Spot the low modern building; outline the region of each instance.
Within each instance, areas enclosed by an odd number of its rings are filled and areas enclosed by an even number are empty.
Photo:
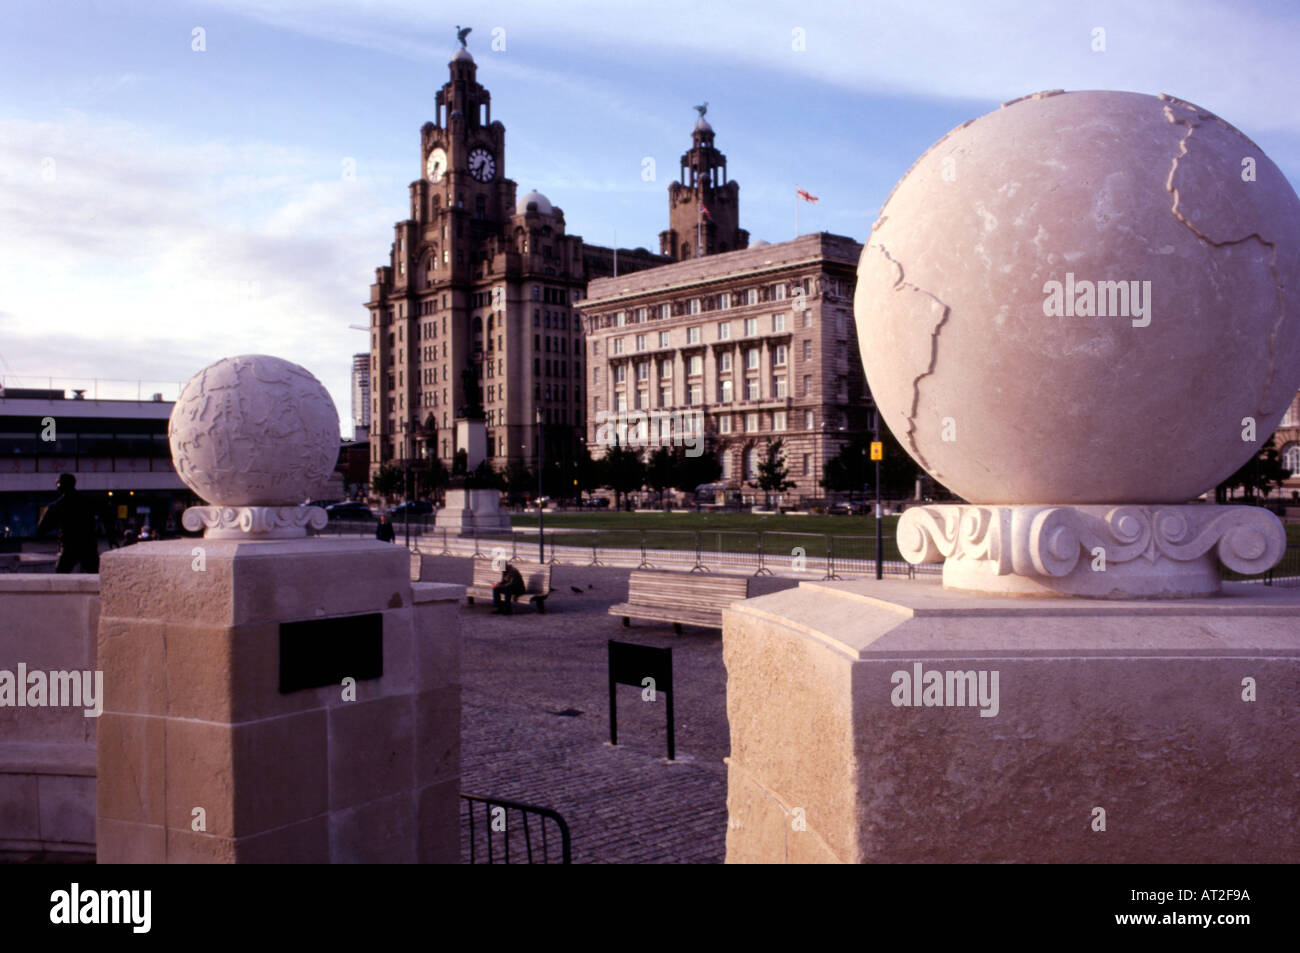
[[[850,238],[820,232],[780,244],[757,243],[744,250],[709,255],[614,278],[592,281],[579,308],[585,331],[587,375],[587,440],[594,457],[605,452],[610,414],[651,417],[643,445],[656,445],[656,419],[701,417],[705,447],[718,453],[728,489],[749,495],[767,444],[781,438],[789,477],[797,484],[788,497],[820,497],[823,466],[848,442],[872,427],[874,409],[865,384],[853,315],[853,294],[861,245]]]
[[[167,432],[173,403],[156,399],[147,401],[71,399],[64,390],[0,389],[0,534],[25,537],[34,534],[41,510],[56,498],[55,483],[61,473],[75,474],[79,490],[99,501],[106,518],[175,529],[182,509],[199,502],[177,476],[172,464]]]

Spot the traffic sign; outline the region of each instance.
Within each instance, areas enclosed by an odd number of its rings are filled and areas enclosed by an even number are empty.
[[[873,461],[878,461],[883,460],[883,443],[880,441],[872,441],[870,445],[870,459]]]

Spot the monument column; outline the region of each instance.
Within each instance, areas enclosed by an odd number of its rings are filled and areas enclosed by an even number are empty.
[[[882,418],[917,464],[966,503],[908,508],[897,524],[896,541],[904,560],[942,568],[942,577],[812,583],[735,604],[723,613],[729,728],[727,862],[1287,863],[1300,854],[1294,807],[1300,729],[1300,591],[1224,579],[1225,572],[1257,577],[1277,564],[1288,543],[1280,521],[1263,507],[1214,505],[1199,500],[1259,453],[1300,386],[1300,313],[1288,299],[1300,285],[1300,201],[1275,165],[1230,124],[1182,100],[1131,93],[1058,91],[1028,96],[953,131],[916,162],[890,195],[861,254],[855,304],[864,369]],[[1241,156],[1257,160],[1259,175],[1242,179]]]
[[[457,587],[410,583],[407,551],[375,540],[307,537],[307,529],[326,525],[323,510],[296,505],[316,492],[333,468],[338,452],[338,416],[326,390],[303,368],[270,356],[243,356],[218,361],[190,380],[173,410],[169,434],[178,476],[212,505],[187,509],[182,522],[205,536],[139,544],[107,553],[102,562],[98,659],[105,676],[105,708],[98,730],[97,845],[99,863],[457,862],[459,853],[459,632]]]

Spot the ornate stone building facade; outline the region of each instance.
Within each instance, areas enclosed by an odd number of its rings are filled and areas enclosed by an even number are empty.
[[[1291,477],[1286,480],[1281,489],[1281,497],[1290,502],[1293,493],[1300,493],[1300,393],[1293,400],[1273,436],[1273,444],[1279,452],[1283,466],[1291,470]]]
[[[515,182],[505,177],[505,126],[492,118],[490,92],[477,82],[475,60],[464,47],[449,62],[449,80],[436,95],[436,120],[421,127],[419,159],[422,177],[410,185],[410,217],[395,224],[388,264],[378,268],[370,293],[370,467],[435,456],[450,464],[455,456],[455,417],[480,409],[486,419],[489,461],[500,470],[513,458],[535,463],[537,414],[546,425],[548,452],[563,452],[581,430],[586,396],[582,330],[572,311],[592,276],[611,273],[613,250],[585,245],[580,237],[566,234],[564,213],[536,190],[517,199]],[[640,250],[618,252],[619,273],[661,264],[669,259]]]
[[[761,243],[749,248],[592,282],[579,308],[586,335],[587,440],[594,456],[602,455],[600,424],[611,413],[679,412],[703,414],[704,448],[718,452],[728,487],[747,493],[768,442],[781,438],[795,497],[821,496],[822,467],[847,442],[871,427],[873,410],[861,365],[852,308],[856,269],[862,246],[850,238],[822,233],[775,245]]]

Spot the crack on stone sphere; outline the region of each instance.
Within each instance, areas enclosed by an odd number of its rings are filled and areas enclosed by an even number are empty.
[[[934,294],[906,280],[903,265],[893,257],[885,246],[874,242],[871,247],[875,248],[897,269],[897,277],[892,286],[895,291],[906,288],[924,295],[943,308],[942,315],[931,330],[930,361],[925,370],[914,378],[912,384],[913,395],[911,408],[908,417],[908,428],[905,437],[912,452],[922,467],[936,479],[942,482],[943,475],[931,466],[916,441],[916,420],[919,409],[921,381],[926,377],[934,374],[937,362],[938,338],[951,313],[951,308]]]
[[[1268,266],[1274,282],[1274,289],[1277,302],[1277,316],[1270,329],[1268,343],[1268,370],[1263,376],[1263,387],[1256,413],[1260,417],[1270,417],[1275,411],[1268,408],[1269,398],[1278,370],[1277,342],[1286,318],[1286,303],[1284,286],[1277,268],[1278,248],[1256,231],[1239,238],[1216,240],[1199,229],[1179,208],[1183,197],[1175,183],[1181,160],[1189,154],[1188,146],[1197,128],[1205,121],[1211,120],[1242,139],[1252,150],[1264,154],[1255,143],[1233,126],[1207,110],[1167,94],[1161,94],[1160,98],[1165,101],[1164,115],[1171,124],[1183,126],[1186,130],[1178,142],[1179,152],[1172,158],[1166,189],[1172,196],[1171,214],[1201,240],[1218,249],[1254,241],[1268,249]],[[1180,116],[1175,113],[1175,107],[1181,107],[1187,114]]]

